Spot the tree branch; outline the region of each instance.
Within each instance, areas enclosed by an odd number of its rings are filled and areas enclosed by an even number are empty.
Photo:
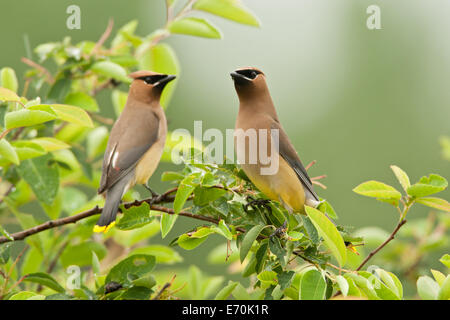
[[[22,240],[30,236],[41,232],[50,229],[72,223],[75,223],[85,218],[101,213],[103,209],[97,206],[96,207],[73,216],[48,221],[40,225],[15,233],[9,235],[13,240],[4,236],[0,237],[0,244],[8,242]],[[174,202],[175,196],[171,194],[178,190],[177,188],[173,188],[160,195],[159,196],[142,200],[137,200],[123,204],[126,209],[136,206],[139,206],[145,202],[149,204],[151,210],[163,212],[170,214],[175,214],[173,209],[158,205],[158,204]],[[186,217],[218,224],[219,220],[211,217],[194,214],[182,211],[177,214]],[[240,232],[245,233],[245,229],[238,227],[235,229]]]

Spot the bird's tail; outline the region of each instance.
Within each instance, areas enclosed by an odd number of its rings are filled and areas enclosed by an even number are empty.
[[[124,193],[126,192],[127,185],[130,179],[123,178],[106,191],[106,197],[105,204],[99,219],[94,227],[94,232],[105,232],[114,226],[119,206]]]

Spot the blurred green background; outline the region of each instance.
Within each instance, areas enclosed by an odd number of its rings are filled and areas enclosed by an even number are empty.
[[[281,121],[305,165],[312,160],[319,161],[310,171],[311,176],[326,174],[327,191],[317,188],[319,195],[332,203],[340,218],[340,223],[358,228],[372,225],[391,230],[399,217],[389,205],[356,195],[350,190],[363,181],[374,179],[399,187],[388,165],[396,164],[408,173],[413,182],[425,174],[434,173],[450,178],[449,163],[442,159],[438,138],[442,135],[450,135],[450,42],[447,31],[450,27],[450,1],[399,0],[395,1],[335,0],[314,1],[310,0],[244,0],[245,4],[260,18],[262,25],[260,29],[240,25],[215,17],[210,18],[223,31],[224,40],[211,40],[175,35],[168,40],[176,51],[182,68],[175,94],[167,113],[170,129],[185,128],[193,132],[193,120],[203,120],[203,128],[233,129],[238,107],[238,101],[229,73],[238,67],[255,65],[264,71]],[[136,34],[147,35],[165,22],[165,6],[162,0],[107,1],[25,0],[2,0],[0,4],[0,28],[1,36],[0,67],[9,66],[22,78],[27,66],[20,62],[21,56],[28,56],[26,38],[32,48],[41,43],[60,40],[69,35],[75,43],[82,40],[97,41],[111,16],[114,20],[114,31],[133,18],[140,22]],[[217,239],[204,244],[192,252],[178,250],[184,258],[184,264],[200,263],[207,252],[221,242]],[[376,3],[381,9],[382,30],[368,30],[366,26],[366,7]],[[75,3],[81,7],[81,30],[67,30],[66,25],[66,7]],[[156,190],[162,192],[168,187],[159,181],[162,171],[177,169],[173,164],[163,163],[150,181]],[[195,223],[184,218],[178,220],[176,226],[165,240],[151,239],[167,244],[175,234],[189,229]],[[109,94],[103,92],[99,99],[103,114],[113,116],[113,112]],[[416,206],[409,214],[413,217],[425,216],[428,211],[425,207]],[[219,274],[220,270],[205,266],[210,273]],[[450,199],[449,190],[439,197]]]

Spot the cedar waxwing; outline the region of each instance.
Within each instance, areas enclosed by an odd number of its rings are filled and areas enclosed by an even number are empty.
[[[320,203],[319,198],[313,189],[311,181],[294,148],[280,123],[271,97],[267,86],[264,73],[256,68],[243,68],[231,73],[240,103],[235,129],[235,147],[238,158],[245,159],[241,166],[245,173],[258,189],[270,199],[278,201],[290,212],[304,213],[304,205],[315,207]],[[267,150],[265,154],[275,153],[273,158],[278,161],[276,170],[265,175],[263,168],[267,169],[268,163],[261,158],[261,149],[265,146]],[[256,132],[257,148],[250,148],[251,141],[247,144],[245,139],[251,140],[250,131]],[[257,157],[254,162],[250,161],[252,155]]]
[[[158,165],[163,152],[167,130],[167,123],[164,111],[160,105],[160,98],[163,88],[176,77],[149,71],[138,71],[129,75],[133,80],[131,84],[127,101],[123,111],[112,128],[104,156],[100,186],[97,193],[106,195],[105,204],[100,217],[94,228],[94,232],[106,232],[114,225],[118,209],[123,195],[136,184],[146,184]]]

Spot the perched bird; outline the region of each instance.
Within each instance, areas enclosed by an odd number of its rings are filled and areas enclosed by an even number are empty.
[[[174,75],[161,74],[150,71],[138,71],[129,75],[133,80],[131,84],[127,101],[123,111],[112,128],[104,156],[101,181],[98,193],[106,196],[105,204],[100,217],[94,228],[94,232],[106,232],[114,225],[118,209],[123,195],[136,184],[146,184],[158,165],[163,152],[167,130],[167,123],[165,114],[160,104],[160,96],[165,86],[174,79]]]
[[[319,198],[313,189],[312,183],[293,146],[279,121],[266,81],[264,73],[256,68],[242,68],[231,73],[240,103],[235,129],[235,147],[238,158],[245,159],[241,166],[245,173],[258,189],[270,199],[278,201],[290,212],[304,213],[304,205],[315,207],[320,203]],[[277,169],[269,173],[263,171],[268,167],[267,159],[261,159],[262,154],[271,154],[273,159],[278,162]],[[252,131],[257,138],[252,143],[258,143],[256,147],[251,145]],[[266,153],[261,153],[261,148],[267,148]],[[252,156],[256,157],[255,161],[251,161]],[[250,142],[245,143],[246,139]]]

